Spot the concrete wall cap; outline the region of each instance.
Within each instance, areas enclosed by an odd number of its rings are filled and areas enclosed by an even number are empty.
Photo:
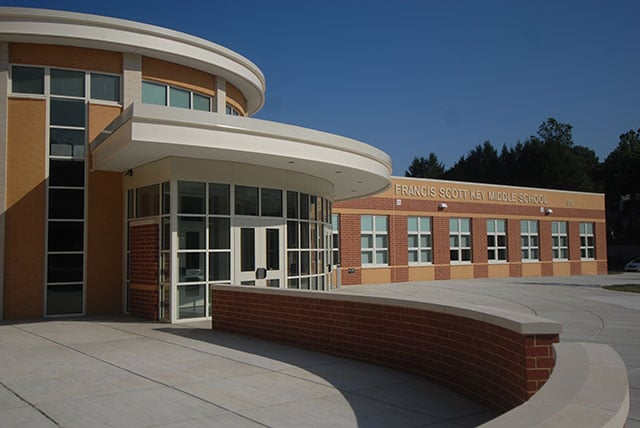
[[[456,302],[451,302],[444,299],[430,302],[422,302],[393,298],[343,293],[332,293],[324,291],[305,291],[286,289],[273,289],[225,285],[212,285],[212,290],[225,290],[260,294],[293,296],[301,298],[319,299],[381,305],[415,309],[462,317],[488,323],[523,335],[546,334],[561,334],[561,324],[557,322],[528,314],[524,314],[478,305],[462,305]]]
[[[608,345],[587,343],[553,344],[556,362],[552,375],[544,386],[527,402],[481,426],[485,428],[520,427],[594,427],[624,427],[629,411],[629,397],[628,376],[624,363],[618,354]]]

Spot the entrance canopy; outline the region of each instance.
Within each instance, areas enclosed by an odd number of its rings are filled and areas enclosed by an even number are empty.
[[[134,103],[106,128],[91,144],[95,170],[124,172],[142,165],[168,157],[176,157],[223,161],[251,164],[293,171],[321,178],[335,184],[335,201],[367,196],[384,190],[390,186],[391,158],[380,150],[361,142],[332,134],[295,126],[238,116],[144,104]]]

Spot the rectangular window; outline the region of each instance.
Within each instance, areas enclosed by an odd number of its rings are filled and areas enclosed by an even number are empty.
[[[506,224],[506,220],[502,219],[487,219],[487,238],[488,262],[507,261],[507,245]]]
[[[160,189],[158,184],[156,184],[136,189],[136,212],[138,218],[143,217],[158,216],[160,212]]]
[[[333,265],[340,265],[340,238],[339,219],[339,215],[334,213],[331,217],[332,223],[332,261],[331,261]]]
[[[258,216],[259,196],[258,187],[240,186],[235,186],[235,200],[234,204],[235,208],[235,214],[237,215]]]
[[[209,183],[209,213],[217,215],[230,215],[230,186],[227,184],[221,184]]]
[[[534,220],[521,220],[520,224],[521,226],[521,255],[522,261],[539,261],[539,245],[538,222]]]
[[[283,215],[282,190],[278,189],[274,189],[262,188],[260,192],[261,194],[261,215],[271,217],[282,217]]]
[[[205,194],[205,183],[195,182],[181,182],[178,182],[178,212],[181,214],[205,214],[205,203],[206,199]]]
[[[143,81],[142,84],[142,102],[148,104],[160,105],[167,106],[167,87],[164,85]]]
[[[71,127],[84,128],[85,124],[85,100],[51,98],[50,103],[50,126],[66,126]]]
[[[83,159],[85,158],[85,133],[84,129],[52,128],[50,128],[50,137],[49,135],[50,147],[49,152],[50,156]]]
[[[211,101],[210,97],[194,93],[193,96],[193,109],[195,110],[206,111],[210,111],[211,109]]]
[[[361,215],[361,262],[363,266],[388,266],[388,237],[387,216],[383,216]]]
[[[555,260],[568,260],[568,245],[567,222],[561,221],[555,221],[551,223],[552,231],[552,258]]]
[[[173,87],[169,87],[169,105],[173,107],[185,108],[189,109],[191,107],[190,100],[190,92],[188,91]]]
[[[407,221],[408,239],[408,260],[410,265],[423,264],[432,263],[432,242],[431,219],[430,217],[408,217]]]
[[[85,96],[85,72],[81,71],[62,70],[56,69],[51,69],[50,74],[51,94],[64,96],[83,97]]]
[[[13,66],[11,78],[12,82],[12,93],[35,94],[44,94],[44,68],[37,67]]]
[[[450,218],[450,262],[470,262],[472,257],[471,242],[471,220],[468,218]]]
[[[120,76],[114,75],[109,75],[97,73],[91,73],[90,77],[91,85],[91,93],[90,95],[92,99],[104,100],[107,101],[120,102]]]
[[[590,260],[595,259],[595,248],[594,223],[580,223],[580,237],[581,259]]]

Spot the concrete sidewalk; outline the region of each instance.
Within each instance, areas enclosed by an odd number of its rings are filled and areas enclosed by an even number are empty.
[[[0,427],[240,427],[262,426],[279,427],[470,427],[491,419],[494,415],[481,406],[453,392],[408,374],[364,363],[231,334],[211,331],[207,322],[196,325],[172,325],[145,323],[127,318],[113,320],[76,320],[5,324],[0,325]]]
[[[640,294],[616,292],[602,289],[603,285],[630,284],[640,284],[640,272],[609,275],[558,277],[549,277],[455,280],[371,285],[355,287],[343,287],[338,292],[384,296],[423,301],[442,300],[495,307],[513,311],[530,313],[563,323],[561,342],[589,342],[609,344],[622,358],[628,370],[631,402],[626,428],[640,428]]]
[[[210,331],[208,323],[173,325],[147,323],[124,317],[116,319],[49,320],[40,322],[0,323],[0,427],[236,427],[258,426],[283,427],[471,427],[491,419],[494,415],[479,405],[453,392],[408,374],[364,363],[227,333]],[[631,391],[631,411],[627,428],[640,428],[640,295],[602,290],[600,285],[630,283],[640,284],[640,273],[604,276],[528,278],[384,284],[341,288],[335,292],[389,296],[418,300],[442,300],[489,306],[530,313],[562,322],[564,330],[561,340],[565,342],[596,342],[609,344],[622,356],[628,369]]]

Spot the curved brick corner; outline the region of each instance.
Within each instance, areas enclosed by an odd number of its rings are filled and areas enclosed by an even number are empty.
[[[504,412],[523,403],[536,393],[549,378],[554,366],[552,344],[559,342],[560,324],[533,316],[477,306],[456,306],[443,303],[426,303],[387,298],[342,294],[303,292],[294,290],[266,289],[223,285],[212,287],[212,324],[214,329],[249,335],[343,356],[359,359],[415,373],[471,397],[497,411]]]

